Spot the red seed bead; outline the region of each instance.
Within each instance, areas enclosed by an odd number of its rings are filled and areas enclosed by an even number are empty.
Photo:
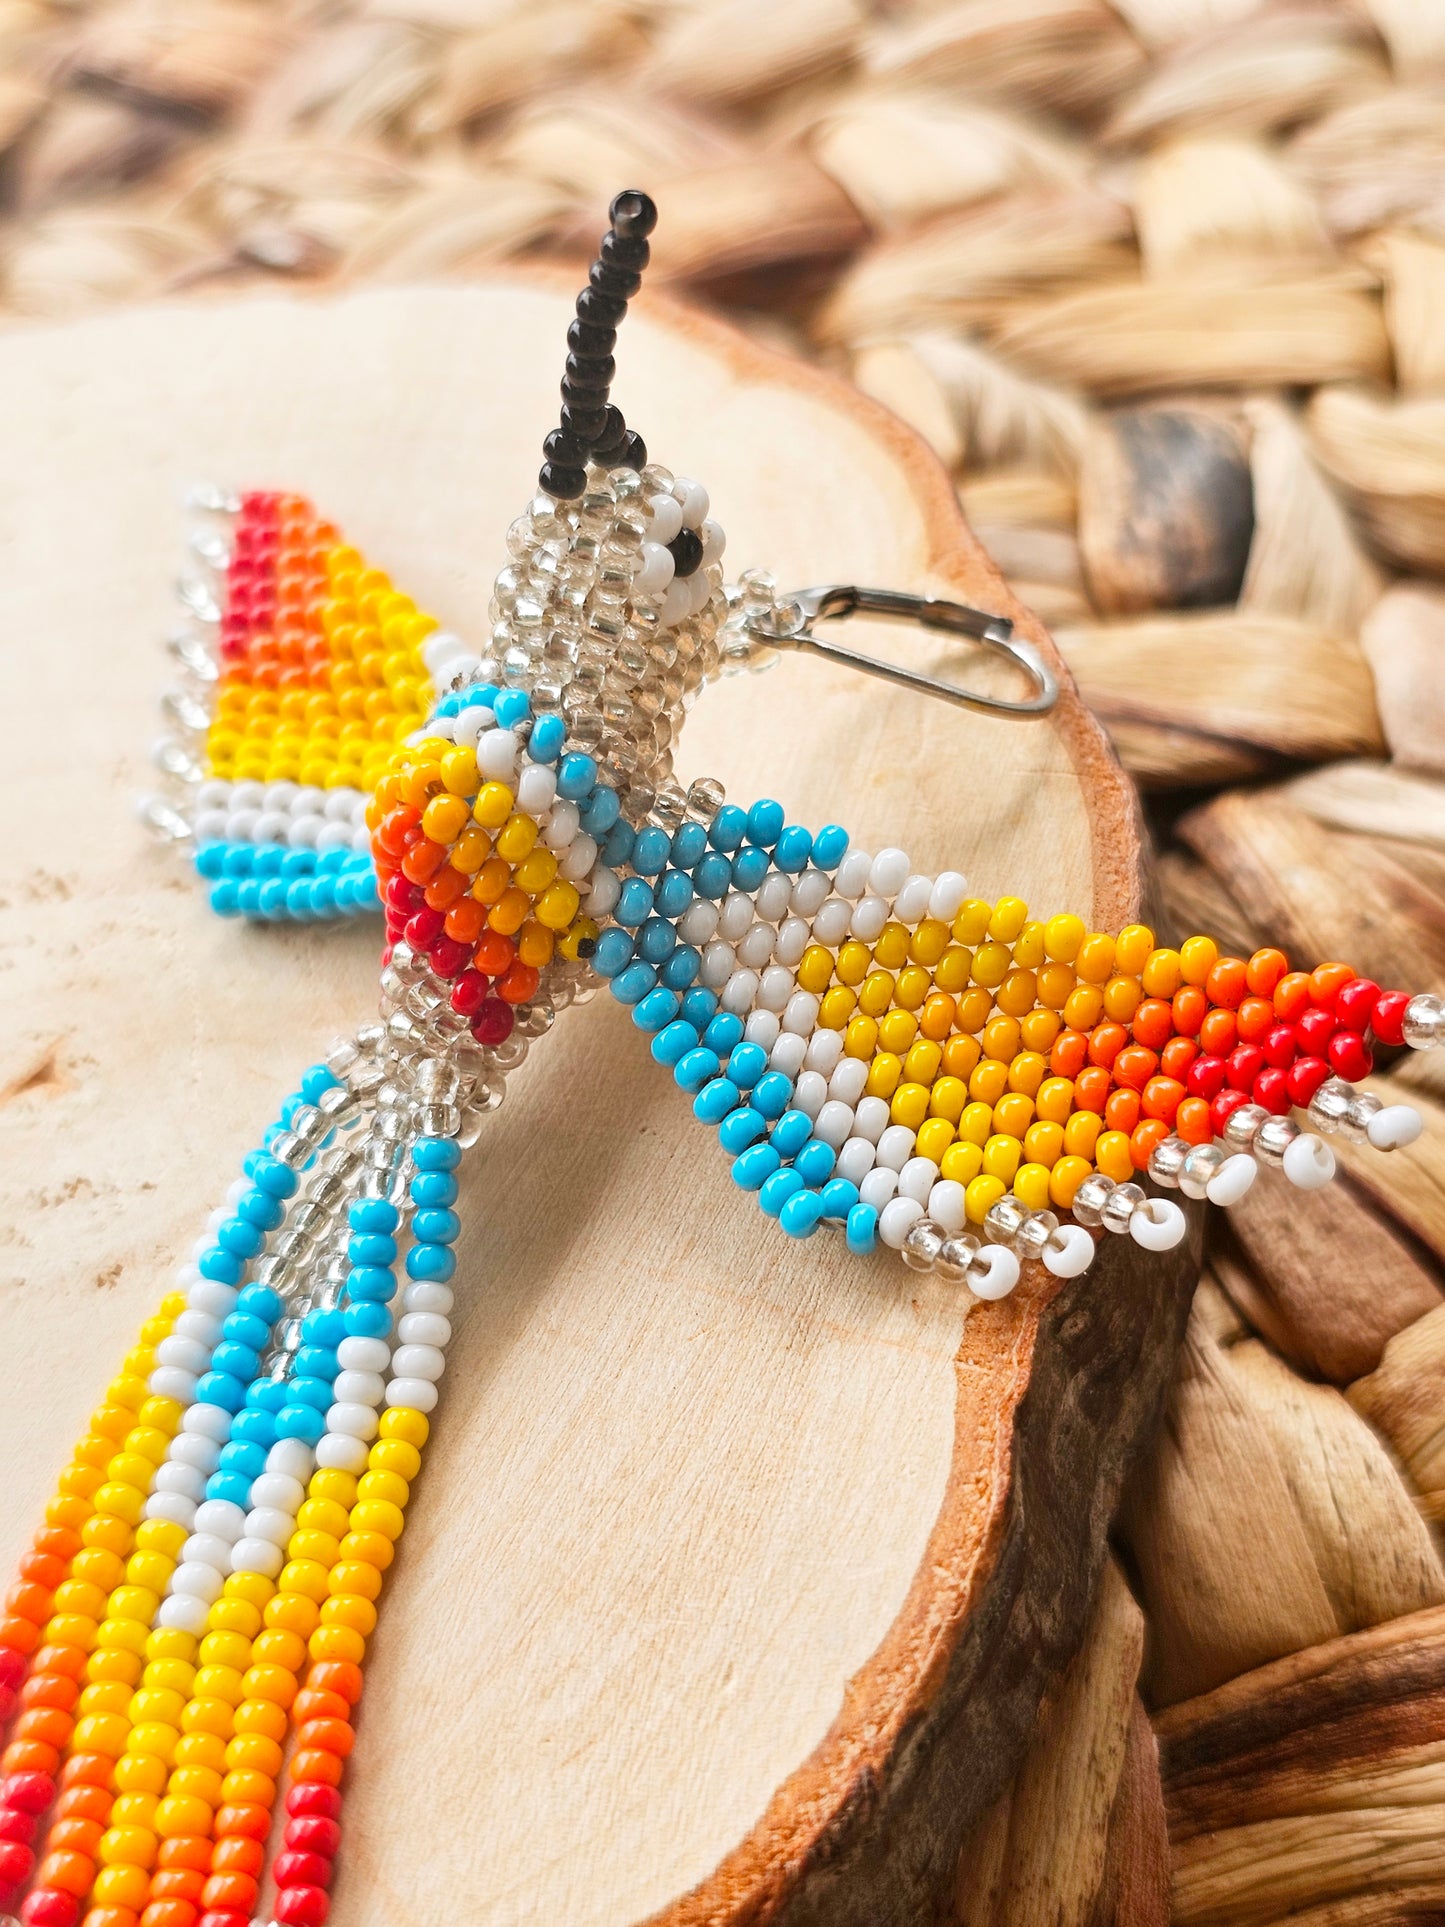
[[[1356,977],[1340,989],[1336,996],[1334,1008],[1338,1023],[1349,1031],[1362,1033],[1369,1027],[1375,1006],[1381,994],[1379,985],[1366,978]]]
[[[1336,1074],[1353,1083],[1369,1075],[1374,1067],[1373,1056],[1360,1035],[1354,1031],[1339,1030],[1330,1040],[1327,1050],[1328,1061]]]
[[[1382,991],[1375,1004],[1371,1019],[1371,1028],[1376,1039],[1386,1045],[1403,1045],[1403,1022],[1406,1009],[1411,999],[1410,993],[1402,991]]]
[[[409,916],[424,907],[425,902],[423,890],[398,873],[386,885],[385,900],[388,907]]]
[[[243,1909],[208,1909],[200,1918],[197,1927],[250,1927],[253,1908],[249,1906]]]
[[[511,1008],[498,998],[489,997],[482,1004],[471,1020],[471,1030],[475,1040],[484,1045],[494,1045],[503,1042],[511,1033],[515,1021]]]
[[[52,1777],[45,1774],[25,1772],[8,1776],[4,1783],[3,1794],[5,1804],[23,1811],[38,1814],[48,1808],[55,1798],[56,1786]]]
[[[1272,1068],[1287,1069],[1297,1055],[1295,1027],[1291,1024],[1275,1022],[1260,1040],[1266,1062]]]
[[[1246,1092],[1251,1091],[1256,1079],[1265,1068],[1263,1052],[1258,1045],[1239,1045],[1229,1056],[1227,1063],[1227,1087]]]
[[[0,1648],[0,1684],[8,1688],[16,1688],[23,1682],[26,1672],[26,1658],[18,1652],[7,1648]]]
[[[1246,1091],[1228,1089],[1221,1092],[1211,1103],[1209,1109],[1209,1118],[1212,1131],[1215,1136],[1222,1135],[1229,1118],[1240,1106],[1251,1101],[1250,1094]]]
[[[1195,1058],[1188,1067],[1185,1077],[1186,1086],[1191,1095],[1211,1100],[1224,1088],[1228,1067],[1222,1057],[1210,1053]]]
[[[432,967],[436,974],[445,979],[455,978],[465,970],[471,959],[470,947],[442,934],[431,943],[428,953]],[[418,920],[414,916],[408,928]]]
[[[49,1888],[35,1889],[22,1904],[20,1916],[26,1927],[75,1927],[80,1915],[80,1903],[73,1894]]]
[[[329,1912],[329,1896],[323,1888],[310,1886],[284,1889],[278,1892],[275,1902],[275,1918],[281,1927],[323,1927]]]
[[[292,1785],[286,1796],[285,1807],[289,1815],[319,1815],[332,1820],[339,1820],[343,1804],[341,1795],[334,1787],[316,1783],[298,1783]]]
[[[405,927],[406,940],[415,951],[427,950],[443,934],[445,921],[444,914],[424,904],[409,917]]]
[[[450,1001],[453,1009],[459,1014],[470,1017],[479,1010],[488,993],[488,980],[475,969],[465,969],[458,975],[450,993]]]
[[[1255,1102],[1276,1115],[1285,1115],[1291,1107],[1287,1072],[1280,1068],[1266,1067],[1259,1074],[1254,1081],[1252,1094]]]
[[[28,1843],[33,1840],[38,1824],[37,1816],[9,1807],[2,1807],[0,1811],[0,1841]]]
[[[304,1852],[283,1852],[276,1857],[273,1868],[274,1879],[278,1888],[329,1887],[332,1876],[332,1861],[330,1857]]]
[[[288,1850],[322,1855],[334,1859],[341,1841],[341,1830],[336,1820],[316,1814],[298,1816],[288,1821],[283,1834],[284,1844]]]
[[[18,1888],[28,1879],[35,1863],[35,1857],[28,1844],[16,1838],[6,1838],[0,1845],[0,1885],[8,1889]]]
[[[1314,1006],[1302,1013],[1295,1023],[1295,1030],[1300,1050],[1308,1055],[1322,1055],[1336,1028],[1336,1023],[1332,1012]]]

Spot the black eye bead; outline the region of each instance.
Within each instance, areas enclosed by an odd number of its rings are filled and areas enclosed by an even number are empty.
[[[625,317],[627,306],[626,299],[590,284],[579,293],[575,304],[577,318],[588,325],[616,329]]]
[[[610,232],[602,238],[598,253],[599,260],[607,266],[640,272],[648,265],[650,258],[650,246],[646,239],[639,236],[629,236]]]
[[[576,499],[584,494],[586,487],[586,474],[583,468],[560,465],[549,461],[542,466],[538,478],[541,491],[558,500]]]
[[[580,320],[574,320],[569,327],[567,335],[567,347],[572,354],[588,357],[599,358],[610,356],[616,344],[617,332],[615,328],[595,326]]]
[[[610,265],[599,259],[592,266],[589,276],[590,287],[625,300],[630,299],[639,290],[641,278],[638,271]]]
[[[567,468],[584,467],[588,456],[588,449],[579,438],[561,429],[550,431],[544,440],[543,447],[544,458],[548,463]]]
[[[645,237],[654,229],[658,216],[655,204],[649,196],[640,190],[628,189],[618,194],[612,202],[609,211],[609,219],[612,226],[619,234]]]
[[[637,431],[629,429],[624,439],[621,457],[613,462],[613,467],[624,467],[640,473],[647,465],[648,453],[645,441]]]
[[[684,527],[667,546],[674,560],[676,577],[687,578],[694,574],[702,563],[704,550],[702,540],[695,531]]]
[[[606,412],[606,422],[601,433],[593,444],[592,453],[595,459],[603,465],[612,466],[620,456],[628,431],[622,411],[610,403]]]
[[[598,357],[569,354],[565,364],[564,383],[580,390],[607,391],[615,375],[615,362],[611,356]]]
[[[595,445],[595,440],[604,430],[606,423],[606,410],[604,406],[582,408],[570,403],[564,403],[561,412],[561,426],[563,431],[571,436],[589,450]]]

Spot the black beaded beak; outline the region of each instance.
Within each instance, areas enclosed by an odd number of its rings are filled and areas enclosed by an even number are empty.
[[[639,190],[625,190],[614,199],[609,210],[610,228],[603,237],[586,286],[577,297],[575,318],[568,330],[560,425],[545,438],[538,487],[556,500],[575,499],[585,492],[587,463],[641,470],[647,461],[646,445],[608,398],[615,367],[612,355],[618,329],[651,255],[647,237],[657,223],[657,208],[649,196]]]

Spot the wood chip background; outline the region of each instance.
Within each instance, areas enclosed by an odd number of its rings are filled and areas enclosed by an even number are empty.
[[[1246,950],[1269,931],[1309,963],[1338,955],[1387,980],[1445,990],[1445,0],[952,0],[296,0],[107,0],[87,6],[0,0],[0,317],[43,318],[174,292],[265,280],[332,284],[457,276],[509,257],[577,251],[620,183],[665,195],[657,275],[854,380],[918,427],[949,465],[981,539],[1047,622],[1143,789],[1160,853],[1161,924],[1174,936],[1198,922]],[[981,1827],[961,1870],[956,1919],[970,1927],[1300,1922],[1317,1927],[1445,1920],[1445,1067],[1419,1057],[1376,1080],[1425,1111],[1426,1136],[1390,1161],[1345,1152],[1346,1179],[1280,1224],[1267,1183],[1215,1233],[1167,1426],[1129,1493],[1094,1627],[1011,1792]]]

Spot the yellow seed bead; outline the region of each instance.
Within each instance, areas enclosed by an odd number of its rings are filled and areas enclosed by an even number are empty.
[[[368,1637],[374,1629],[378,1618],[375,1606],[369,1601],[355,1594],[340,1595],[329,1601],[323,1611],[324,1622],[328,1625],[344,1627]]]
[[[927,1118],[929,1093],[926,1087],[915,1083],[901,1083],[893,1094],[890,1109],[890,1121],[917,1131]]]
[[[551,960],[556,944],[554,932],[536,921],[528,920],[517,934],[516,940],[518,956],[523,963],[540,971]]]
[[[126,1578],[129,1583],[145,1587],[159,1594],[163,1594],[175,1569],[175,1561],[163,1553],[155,1551],[139,1550],[127,1561]],[[58,1591],[56,1597],[59,1605],[60,1595]]]
[[[474,875],[492,853],[491,837],[474,822],[467,826],[456,839],[451,851],[449,861],[453,868],[465,875]]]
[[[904,1063],[904,1076],[910,1082],[931,1086],[938,1075],[942,1062],[943,1053],[939,1044],[927,1038],[918,1038],[909,1046]]]
[[[1007,1183],[997,1174],[985,1171],[968,1182],[965,1193],[965,1209],[967,1217],[973,1223],[982,1224],[992,1206],[1006,1193]]]
[[[536,906],[536,920],[554,933],[567,929],[577,915],[580,905],[580,896],[575,886],[564,878],[550,884],[538,900]]]
[[[347,1508],[335,1501],[319,1496],[306,1499],[297,1512],[297,1525],[303,1531],[318,1531],[339,1538],[348,1528]]]
[[[589,917],[579,916],[557,942],[556,948],[565,959],[574,960],[591,957],[600,933],[598,925]]]
[[[253,1663],[282,1666],[294,1672],[299,1670],[305,1659],[305,1642],[300,1636],[282,1627],[269,1627],[257,1637],[253,1647]]]
[[[132,1826],[120,1826],[108,1828],[99,1845],[97,1858],[106,1866],[121,1866],[148,1867],[153,1863],[158,1845],[157,1835],[149,1829]]]
[[[1072,1079],[1054,1076],[1043,1079],[1035,1096],[1036,1111],[1040,1118],[1063,1125],[1067,1121],[1073,1106],[1074,1089]]]
[[[195,1666],[178,1659],[165,1658],[153,1661],[146,1666],[143,1682],[147,1688],[166,1688],[177,1692],[188,1699],[194,1684]]]
[[[950,933],[948,925],[936,918],[925,918],[913,932],[909,942],[908,955],[916,964],[929,968],[938,964],[948,948]]]
[[[1007,1087],[1007,1065],[995,1059],[985,1057],[976,1066],[969,1076],[969,1090],[971,1098],[988,1104],[991,1108],[1004,1093]]]
[[[410,1486],[408,1481],[394,1473],[381,1470],[371,1470],[362,1475],[358,1483],[358,1497],[363,1500],[382,1499],[404,1508],[410,1495]]]
[[[1099,1114],[1087,1111],[1075,1111],[1069,1118],[1065,1126],[1065,1150],[1071,1156],[1079,1156],[1092,1160],[1096,1144],[1103,1129],[1103,1119]]]
[[[1011,1061],[1008,1068],[1008,1087],[1010,1091],[1023,1094],[1032,1098],[1039,1088],[1047,1072],[1047,1061],[1039,1052],[1019,1051]]]
[[[944,950],[934,970],[934,982],[936,987],[952,994],[962,991],[970,980],[972,965],[972,953],[968,950],[955,945]]]
[[[482,785],[473,803],[472,814],[476,823],[487,831],[500,830],[508,821],[513,811],[515,800],[514,794],[508,786],[498,781],[491,781]]]
[[[400,1537],[404,1527],[404,1516],[400,1508],[384,1501],[362,1501],[352,1511],[352,1530],[362,1532],[376,1532],[389,1539],[395,1540]]]
[[[1154,933],[1141,923],[1124,927],[1116,939],[1115,969],[1122,974],[1138,976],[1155,946]]]
[[[1143,967],[1141,980],[1147,996],[1171,999],[1182,983],[1182,962],[1179,952],[1168,948],[1155,949]]]
[[[463,744],[443,755],[440,766],[443,781],[448,791],[458,797],[470,797],[478,791],[481,780],[474,751]]]
[[[1050,1170],[1063,1153],[1064,1135],[1062,1124],[1052,1121],[1040,1120],[1030,1125],[1023,1138],[1024,1157],[1030,1162]]]
[[[1130,976],[1115,976],[1109,980],[1104,992],[1104,1007],[1106,1015],[1116,1022],[1127,1024],[1131,1021],[1142,999],[1142,989],[1138,979]]]
[[[912,1011],[905,1009],[891,1009],[879,1020],[879,1039],[885,1049],[902,1055],[910,1048],[917,1034],[917,1020]]]
[[[206,1802],[189,1796],[173,1796],[162,1800],[157,1807],[155,1817],[155,1830],[162,1839],[187,1835],[199,1835],[203,1837],[209,1833],[214,1813]]]
[[[134,1694],[133,1684],[117,1678],[94,1681],[81,1692],[78,1711],[84,1717],[108,1714],[128,1714]]]
[[[1217,945],[1207,936],[1193,936],[1185,941],[1180,950],[1181,973],[1185,982],[1192,985],[1203,985],[1219,954]]]
[[[953,1126],[947,1119],[940,1117],[929,1117],[917,1128],[917,1154],[928,1158],[942,1167],[945,1155],[954,1141],[955,1135]]]
[[[995,906],[988,922],[988,936],[1009,945],[1017,938],[1027,919],[1027,906],[1022,900],[1015,897],[1002,897]]]
[[[308,1500],[325,1500],[348,1509],[355,1499],[357,1487],[356,1474],[336,1468],[324,1467],[314,1471],[308,1487]]]
[[[988,941],[979,945],[973,953],[972,977],[977,984],[991,990],[1001,984],[1011,964],[1011,954],[1007,946],[997,941]]]
[[[1024,1163],[1015,1174],[1012,1187],[1015,1196],[1032,1210],[1042,1210],[1049,1205],[1051,1171],[1043,1165],[1036,1163]]]
[[[298,1636],[304,1641],[314,1628],[319,1616],[319,1609],[316,1601],[302,1594],[279,1593],[265,1608],[265,1620],[268,1628],[282,1629]]]
[[[123,1864],[100,1868],[92,1892],[93,1904],[98,1907],[124,1908],[139,1913],[148,1901],[150,1889],[150,1875],[146,1869],[132,1864]]]
[[[876,966],[891,971],[897,971],[907,960],[910,933],[906,926],[896,921],[889,921],[874,944],[873,957]]]
[[[1040,1008],[1031,1011],[1021,1020],[1020,1031],[1022,1042],[1029,1051],[1046,1053],[1050,1050],[1062,1027],[1061,1017],[1051,1009]]]
[[[899,972],[895,986],[895,1001],[905,1011],[915,1011],[921,1007],[932,986],[929,972],[920,965],[913,964],[905,967]]]
[[[967,1102],[967,1088],[965,1082],[957,1076],[946,1075],[933,1082],[930,1099],[930,1114],[957,1126]]]
[[[553,881],[557,874],[558,862],[554,853],[543,847],[536,847],[517,867],[514,880],[518,886],[535,898],[541,894]]]
[[[973,899],[965,902],[956,913],[952,927],[952,933],[956,942],[970,948],[982,942],[986,934],[993,911],[992,905],[980,899]]]
[[[493,905],[489,913],[488,922],[491,928],[504,935],[514,935],[527,919],[532,909],[532,905],[525,892],[510,886]]]
[[[222,1774],[214,1769],[194,1765],[180,1766],[172,1773],[167,1790],[169,1797],[191,1797],[198,1798],[214,1808],[222,1804]]]
[[[258,1733],[273,1740],[280,1741],[286,1737],[289,1722],[285,1710],[271,1701],[249,1700],[236,1710],[234,1726],[237,1734]],[[208,1763],[225,1768],[228,1743],[207,1736],[206,1743],[218,1750]]]
[[[229,1737],[233,1723],[233,1710],[227,1702],[213,1698],[200,1698],[191,1700],[183,1717],[183,1724],[188,1734],[203,1733]]]
[[[880,1017],[892,1007],[894,987],[893,977],[885,971],[875,970],[864,980],[858,995],[858,1008],[864,1015],[876,1018]]]
[[[451,794],[443,794],[435,797],[428,803],[422,815],[421,826],[424,834],[434,842],[445,845],[449,844],[462,833],[469,819],[468,805],[462,797]]]
[[[1086,927],[1079,917],[1070,914],[1056,915],[1047,921],[1044,928],[1044,945],[1047,956],[1054,961],[1072,965],[1086,934]]]
[[[856,1007],[856,997],[853,991],[841,985],[835,985],[823,994],[820,1004],[819,1015],[820,1027],[832,1030],[841,1030],[848,1022]]]
[[[981,1147],[969,1141],[959,1140],[952,1144],[945,1152],[940,1162],[941,1175],[952,1181],[967,1185],[978,1176],[981,1167],[982,1155]]]
[[[839,983],[852,987],[861,984],[868,973],[872,962],[871,953],[866,945],[857,940],[850,940],[842,945],[838,953],[836,971]]]
[[[983,1147],[983,1172],[1002,1180],[1005,1185],[1010,1184],[1021,1160],[1021,1145],[1017,1138],[1004,1133],[993,1133]]]
[[[511,868],[502,857],[494,856],[484,861],[476,875],[471,893],[474,898],[485,905],[495,906],[506,893],[511,883]]]
[[[993,1011],[992,998],[987,990],[975,986],[963,991],[957,998],[957,1025],[960,1032],[971,1035],[982,1030]]]
[[[1033,1118],[1034,1108],[1031,1098],[1015,1091],[1004,1094],[993,1109],[993,1127],[996,1132],[1006,1134],[1021,1141]]]
[[[112,1809],[112,1824],[116,1826],[135,1825],[154,1829],[154,1821],[159,1802],[156,1795],[144,1792],[127,1792],[117,1798]]]
[[[812,994],[821,996],[831,983],[834,967],[833,954],[822,944],[815,944],[807,947],[799,963],[797,976],[800,988]]]
[[[990,1018],[983,1028],[982,1046],[985,1057],[1005,1063],[1009,1062],[1020,1048],[1020,1030],[1015,1018],[1000,1014]]]
[[[1037,969],[1045,960],[1044,933],[1045,926],[1040,920],[1030,920],[1025,923],[1013,945],[1014,962],[1020,968]]]
[[[895,1054],[885,1051],[875,1056],[869,1067],[866,1088],[867,1094],[883,1098],[890,1098],[897,1087],[902,1073],[901,1059]]]
[[[534,846],[538,835],[538,827],[534,819],[522,813],[514,813],[496,835],[496,853],[510,863],[517,863],[527,856]]]
[[[176,1726],[186,1701],[183,1695],[170,1689],[145,1687],[132,1695],[130,1710],[132,1721],[137,1724],[154,1721]]]
[[[179,1738],[177,1729],[165,1722],[149,1721],[135,1724],[131,1727],[130,1744],[132,1752],[152,1755],[167,1764],[173,1759],[175,1746]]]
[[[1070,994],[1064,1005],[1063,1014],[1064,1023],[1072,1029],[1083,1031],[1090,1031],[1101,1017],[1103,1009],[1103,994],[1097,985],[1081,983]]]
[[[1034,971],[1015,968],[1009,971],[995,993],[996,1006],[1005,1014],[1014,1018],[1021,1018],[1034,1008],[1037,998],[1037,986]]]
[[[986,1143],[993,1130],[993,1106],[989,1103],[977,1100],[965,1106],[957,1121],[957,1133],[960,1139],[974,1143],[981,1147]]]
[[[293,1534],[286,1548],[288,1558],[295,1559],[306,1558],[328,1565],[334,1563],[339,1551],[339,1536],[320,1531],[302,1529]]]
[[[379,1423],[379,1434],[384,1439],[397,1439],[405,1441],[419,1450],[425,1443],[429,1435],[430,1426],[426,1415],[411,1408],[403,1407],[390,1407],[382,1416]]]
[[[1097,1169],[1121,1183],[1131,1179],[1135,1176],[1128,1135],[1122,1131],[1105,1130],[1096,1141],[1094,1156]]]
[[[400,1439],[379,1439],[371,1448],[368,1457],[368,1468],[394,1472],[409,1483],[415,1480],[420,1470],[421,1458],[416,1448]]]
[[[871,1060],[877,1049],[877,1024],[873,1018],[861,1014],[850,1018],[845,1033],[844,1051],[847,1056]]]
[[[1094,932],[1087,935],[1079,947],[1075,967],[1080,980],[1087,984],[1103,985],[1114,970],[1115,940],[1106,933]]]
[[[1082,1156],[1068,1155],[1061,1158],[1051,1169],[1049,1183],[1049,1196],[1051,1204],[1059,1210],[1068,1210],[1072,1205],[1076,1191],[1094,1167]]]

